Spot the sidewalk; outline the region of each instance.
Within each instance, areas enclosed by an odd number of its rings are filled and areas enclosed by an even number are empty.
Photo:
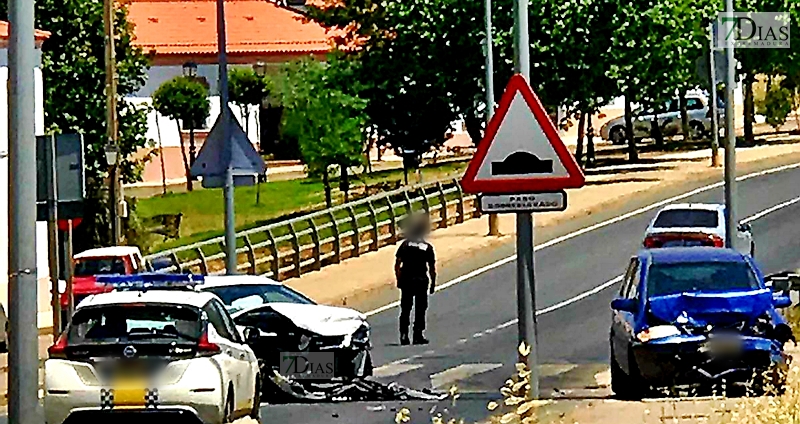
[[[708,150],[687,155],[663,154],[641,155],[657,163],[634,170],[629,166],[613,167],[603,170],[597,175],[587,175],[587,185],[581,189],[568,191],[568,211],[557,213],[536,214],[536,228],[549,227],[594,214],[603,213],[634,200],[640,195],[654,196],[663,190],[674,190],[690,182],[710,178],[722,178],[722,168],[709,168]],[[395,247],[387,247],[319,270],[284,282],[321,303],[333,305],[345,305],[365,311],[397,300],[393,271]],[[515,228],[514,216],[506,214],[500,217],[501,237],[486,237],[488,226],[486,217],[467,221],[462,224],[434,231],[429,238],[437,253],[437,266],[441,271],[487,248],[512,243]],[[741,168],[763,168],[800,161],[800,144],[783,144],[737,150],[737,161]]]

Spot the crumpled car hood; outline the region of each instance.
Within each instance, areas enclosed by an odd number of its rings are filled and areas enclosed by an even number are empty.
[[[291,320],[297,327],[324,336],[341,336],[353,334],[357,329],[366,323],[366,318],[360,312],[347,308],[319,305],[284,303],[272,303],[253,308],[244,309],[233,314],[232,318],[236,319],[240,315],[259,309],[269,308]]]
[[[768,311],[773,307],[773,295],[767,288],[757,290],[708,293],[685,293],[655,297],[648,299],[650,311],[655,317],[670,323],[683,323],[695,326],[702,326],[726,323],[738,320],[754,320]]]

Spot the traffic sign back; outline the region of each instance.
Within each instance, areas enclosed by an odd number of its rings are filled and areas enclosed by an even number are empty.
[[[488,124],[486,132],[462,180],[462,187],[466,193],[500,194],[550,192],[570,188],[578,188],[583,186],[585,178],[573,155],[566,148],[549,116],[523,76],[518,74],[512,77],[501,99],[496,112]]]

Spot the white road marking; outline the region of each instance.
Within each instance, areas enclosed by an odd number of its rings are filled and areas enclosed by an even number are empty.
[[[771,213],[784,208],[792,205],[796,203],[800,202],[800,197],[798,197],[782,203],[781,203],[760,212],[742,220],[741,223],[748,223],[754,221],[763,217]]]
[[[492,363],[476,363],[474,364],[462,364],[438,373],[430,375],[431,387],[435,389],[446,390],[450,388],[455,382],[464,380],[476,375],[491,371],[502,367],[502,364]]]
[[[392,377],[409,372],[416,370],[424,366],[421,364],[389,364],[379,367],[375,368],[373,371],[373,377],[378,378],[385,378]]]
[[[680,200],[724,186],[723,181],[698,188],[682,194],[665,199],[635,210],[553,239],[536,246],[534,251],[538,251],[558,244],[587,233],[644,213]],[[516,255],[512,255],[463,275],[436,287],[434,291],[438,292],[516,260]],[[774,168],[744,175],[736,178],[737,181],[742,181],[757,177],[768,175],[800,167],[799,163]],[[398,307],[400,302],[396,301],[365,313],[367,317]]]

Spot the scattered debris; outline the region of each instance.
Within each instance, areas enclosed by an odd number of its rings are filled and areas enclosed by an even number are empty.
[[[347,402],[370,401],[406,401],[410,400],[433,401],[440,401],[447,398],[447,393],[438,392],[428,389],[417,390],[401,386],[396,383],[385,384],[375,381],[364,379],[317,381],[292,380],[273,371],[274,374],[271,379],[275,386],[277,394],[282,394],[290,402]],[[372,411],[382,411],[386,408],[382,405],[377,407],[367,408]]]

